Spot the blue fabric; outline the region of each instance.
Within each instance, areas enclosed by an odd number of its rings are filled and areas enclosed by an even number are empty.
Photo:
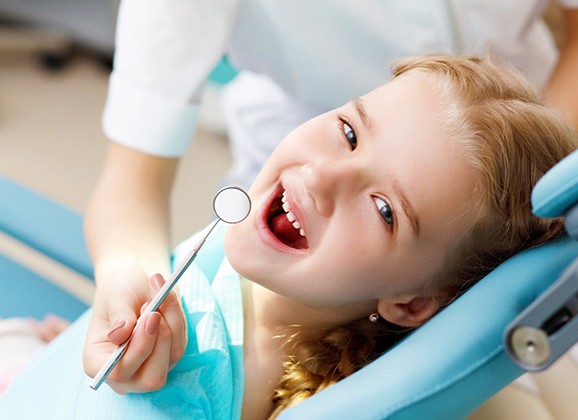
[[[217,252],[214,259],[207,255],[200,262],[204,265],[204,271],[196,264],[191,265],[179,284],[188,321],[189,342],[183,360],[170,372],[167,385],[160,391],[142,394],[118,395],[105,385],[95,391],[89,387],[91,380],[82,371],[82,348],[90,313],[86,313],[69,329],[49,345],[47,349],[14,383],[4,396],[0,397],[0,418],[5,419],[122,419],[219,419],[228,420],[240,417],[243,393],[243,327],[242,304],[239,277],[225,259]],[[200,252],[206,253],[222,247],[222,228],[212,234],[211,245]],[[177,250],[176,260],[195,241],[191,239]],[[214,271],[213,263],[218,267],[214,278],[206,278],[203,272]]]

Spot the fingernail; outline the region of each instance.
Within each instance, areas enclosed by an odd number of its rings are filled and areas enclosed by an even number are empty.
[[[109,338],[117,331],[122,328],[126,325],[126,321],[124,320],[120,320],[122,321],[117,322],[107,335]]]
[[[146,322],[146,331],[148,335],[155,336],[158,332],[158,330],[160,325],[161,317],[159,313],[158,312],[155,312],[151,313]]]
[[[156,274],[151,277],[151,280],[155,289],[161,289],[165,283],[164,279],[163,279],[162,275],[158,274]]]

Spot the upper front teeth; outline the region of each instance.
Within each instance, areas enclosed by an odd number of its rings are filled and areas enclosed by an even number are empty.
[[[286,196],[286,192],[284,190],[282,197],[282,207],[286,214],[287,219],[292,223],[293,226],[297,231],[298,229],[301,236],[305,236],[305,232],[304,231],[296,220],[295,214],[291,212],[287,200]]]

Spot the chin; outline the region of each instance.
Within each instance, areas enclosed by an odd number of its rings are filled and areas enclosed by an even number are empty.
[[[231,265],[237,273],[244,277],[248,277],[250,274],[250,266],[248,263],[251,259],[247,258],[247,248],[243,245],[244,241],[241,239],[245,236],[241,225],[231,225],[226,228],[224,239],[224,252]]]
[[[229,225],[225,231],[224,238],[224,250],[225,254],[229,260],[237,254],[236,250],[237,248],[235,239],[236,235],[235,230],[238,227],[235,225]]]

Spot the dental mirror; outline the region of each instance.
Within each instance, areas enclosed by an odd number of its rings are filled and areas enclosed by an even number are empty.
[[[213,209],[218,218],[212,224],[208,230],[197,244],[182,261],[170,277],[156,294],[138,319],[130,338],[116,349],[110,356],[95,376],[90,386],[92,389],[97,390],[123,356],[134,333],[144,315],[149,314],[157,310],[179,280],[196,257],[199,251],[211,233],[220,221],[230,224],[235,224],[244,220],[249,214],[251,207],[251,202],[247,193],[239,187],[225,187],[218,191],[213,201]]]
[[[238,187],[225,187],[218,191],[213,201],[213,208],[215,213],[219,219],[229,224],[235,224],[244,220],[249,214],[251,207],[251,202],[246,192],[242,189]]]

